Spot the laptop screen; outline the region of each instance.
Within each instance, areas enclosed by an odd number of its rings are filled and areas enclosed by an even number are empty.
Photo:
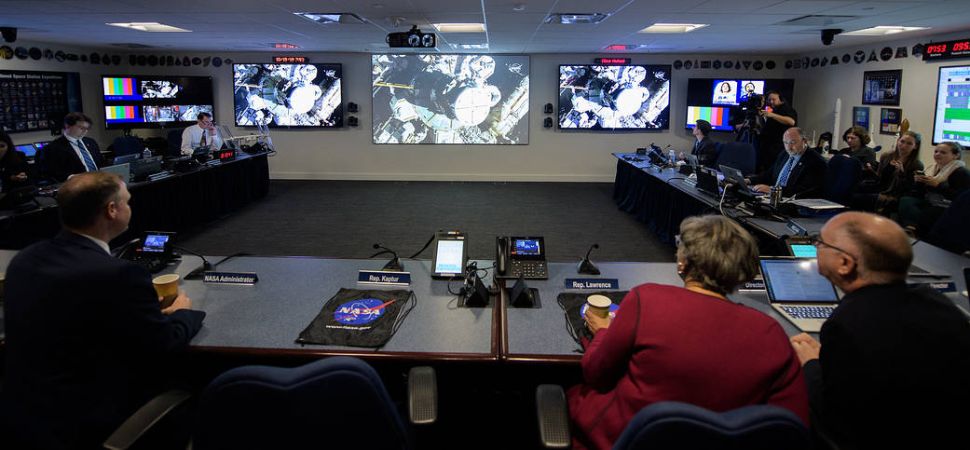
[[[818,273],[817,259],[761,259],[760,263],[767,293],[771,302],[797,303],[801,302],[824,303],[835,303],[839,300],[833,284]]]
[[[22,145],[15,145],[15,149],[24,153],[27,158],[35,157],[36,153],[36,148],[31,144],[24,144]]]
[[[809,243],[803,243],[789,242],[789,249],[792,255],[797,258],[816,258],[817,256],[816,247]]]

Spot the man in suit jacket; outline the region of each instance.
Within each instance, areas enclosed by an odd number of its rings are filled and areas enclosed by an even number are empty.
[[[815,426],[843,449],[928,448],[939,449],[966,448],[965,429],[970,417],[970,325],[966,316],[945,296],[927,287],[907,287],[906,276],[914,253],[903,229],[890,219],[868,213],[851,212],[838,215],[826,223],[816,241],[819,272],[846,293],[839,305],[820,330],[821,345],[805,333],[790,339],[804,369]]]
[[[768,193],[773,185],[782,187],[782,196],[789,197],[796,195],[800,198],[807,198],[820,197],[823,191],[826,164],[823,158],[813,150],[808,149],[807,142],[800,128],[793,127],[784,132],[783,141],[786,151],[779,154],[774,164],[769,170],[751,178],[750,182],[757,191]]]
[[[172,369],[171,355],[185,348],[201,327],[205,312],[190,310],[191,301],[182,291],[170,306],[162,310],[149,273],[141,267],[111,256],[107,243],[126,229],[132,212],[128,204],[130,195],[120,177],[100,171],[75,175],[60,187],[57,198],[64,229],[56,238],[29,246],[14,257],[7,269],[5,298],[6,367],[0,420],[12,442],[3,448],[100,448],[100,443],[131,413],[164,388],[163,381],[171,381],[165,372]]]
[[[718,155],[716,145],[708,136],[712,130],[712,125],[706,120],[700,119],[695,122],[695,126],[692,132],[696,139],[691,154],[696,156],[700,165],[711,168],[716,168]]]
[[[56,139],[39,151],[37,159],[42,176],[62,183],[72,174],[95,171],[106,165],[101,155],[100,149],[95,139],[85,137],[91,126],[91,119],[83,113],[73,112],[65,116],[62,136]]]

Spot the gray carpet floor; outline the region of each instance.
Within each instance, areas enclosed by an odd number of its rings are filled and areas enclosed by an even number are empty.
[[[372,244],[379,242],[406,257],[419,250],[437,230],[460,230],[468,234],[470,258],[493,259],[496,235],[544,235],[549,261],[579,261],[591,244],[599,243],[591,258],[595,261],[632,261],[669,262],[674,260],[674,249],[658,241],[643,224],[618,209],[612,199],[612,183],[488,183],[430,182],[293,181],[273,180],[267,197],[223,219],[179,235],[180,246],[206,255],[224,255],[240,252],[262,255],[318,256],[346,258],[364,258],[374,253]],[[418,258],[431,259],[430,248]]]

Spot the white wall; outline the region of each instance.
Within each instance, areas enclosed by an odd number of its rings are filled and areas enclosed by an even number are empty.
[[[841,98],[841,119],[839,123],[840,134],[852,125],[852,108],[857,105],[870,107],[870,130],[873,141],[870,146],[882,145],[884,151],[893,149],[894,136],[879,134],[880,109],[884,106],[874,105],[862,105],[863,73],[867,71],[902,69],[901,99],[900,106],[885,106],[889,108],[902,108],[903,116],[910,121],[910,130],[920,132],[924,136],[919,158],[926,164],[932,163],[932,136],[939,66],[970,65],[970,60],[952,60],[927,63],[911,55],[913,44],[967,38],[969,33],[935,36],[931,38],[893,40],[877,46],[845,48],[797,56],[810,58],[839,56],[840,65],[791,70],[795,79],[795,98],[794,105],[799,114],[799,124],[810,136],[812,132],[833,131],[835,104],[835,99]],[[886,61],[841,64],[841,56],[845,53],[853,54],[860,49],[865,51],[867,60],[873,50],[878,55],[881,49],[888,46],[895,52],[897,47],[906,46],[909,57],[898,59],[894,58]],[[846,147],[837,135],[838,147]],[[836,40],[852,38],[837,35]]]
[[[371,70],[369,53],[306,53],[312,62],[343,64],[344,103],[353,102],[360,105],[358,128],[298,130],[275,129],[272,137],[280,153],[270,160],[271,177],[288,179],[503,181],[563,181],[604,182],[613,181],[616,160],[609,153],[630,151],[654,143],[681,149],[690,148],[693,138],[684,127],[685,101],[688,78],[737,77],[786,78],[791,74],[783,69],[784,57],[732,58],[741,60],[750,59],[773,60],[778,64],[775,70],[674,70],[671,91],[671,121],[669,130],[657,132],[578,132],[543,128],[543,104],[556,104],[558,97],[558,64],[592,63],[597,54],[531,54],[529,132],[529,145],[373,145],[370,91]],[[85,109],[95,122],[91,135],[105,147],[121,131],[106,131],[97,125],[104,122],[100,96],[100,75],[105,74],[167,74],[212,76],[215,92],[215,117],[218,122],[232,124],[232,75],[230,66],[215,67],[128,67],[126,54],[122,66],[98,66],[87,63],[61,63],[51,60],[0,60],[0,69],[66,71],[80,71]],[[631,55],[635,64],[670,64],[681,57],[674,55]],[[237,62],[268,62],[270,53],[220,54]],[[49,139],[47,132],[13,134],[16,144]],[[90,53],[91,49],[70,49],[59,45],[36,44],[40,46]],[[694,60],[717,59],[724,55],[689,55]],[[160,135],[158,130],[134,130],[139,136]],[[715,140],[730,140],[731,134],[715,133]],[[33,44],[18,41],[17,45],[29,46]],[[239,134],[248,130],[233,130]]]

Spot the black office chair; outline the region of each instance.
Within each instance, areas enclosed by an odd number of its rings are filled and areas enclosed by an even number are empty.
[[[192,448],[196,450],[229,449],[271,449],[330,448],[411,449],[411,432],[402,419],[376,371],[360,359],[348,357],[332,357],[293,368],[258,366],[245,366],[232,369],[215,378],[200,396],[197,428],[193,434]],[[434,370],[429,367],[415,367],[409,372],[408,399],[410,421],[414,424],[431,424],[437,419],[437,395]],[[139,418],[140,410],[106,441],[105,448],[121,449],[130,448],[147,429],[143,424],[152,424],[159,419]],[[188,398],[186,394],[168,393],[173,401],[181,402]],[[154,404],[155,412],[165,409]]]
[[[970,189],[957,196],[936,222],[924,241],[955,253],[961,254],[970,250],[970,233],[966,232],[967,225],[970,224]]]
[[[843,154],[838,154],[832,156],[828,162],[825,177],[825,198],[834,202],[849,206],[852,197],[861,176],[862,166],[859,160]]]
[[[181,145],[183,129],[173,129],[168,132],[167,137],[167,146],[165,156],[176,157],[181,155]]]
[[[146,148],[144,142],[139,138],[135,136],[122,136],[114,138],[111,148],[114,150],[115,157],[142,153],[145,148]]]
[[[745,142],[728,142],[718,144],[718,151],[717,166],[723,165],[735,168],[741,171],[745,176],[753,174],[755,169],[756,153],[756,149],[752,144]]]
[[[812,445],[811,437],[806,427],[794,413],[783,408],[772,405],[751,405],[720,413],[691,404],[670,401],[654,403],[640,410],[630,421],[613,446],[613,450],[664,450],[671,449],[744,450],[809,450]],[[540,436],[546,448],[569,448],[570,440],[564,394],[561,387],[556,385],[540,385],[537,391],[537,405],[540,415]]]

